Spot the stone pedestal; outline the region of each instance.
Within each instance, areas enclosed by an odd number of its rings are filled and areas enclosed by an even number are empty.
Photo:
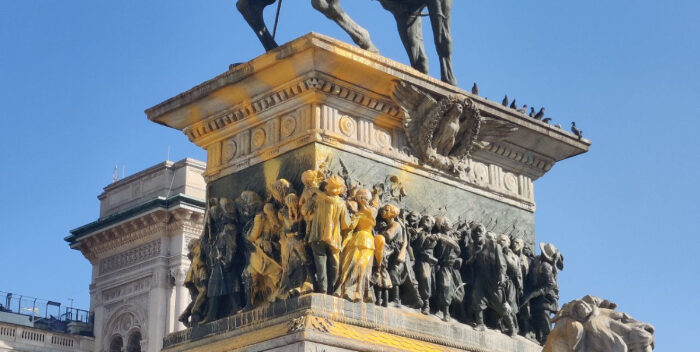
[[[452,220],[471,220],[482,223],[491,231],[521,237],[533,249],[535,238],[533,181],[544,175],[559,161],[586,152],[591,143],[558,128],[420,73],[407,66],[319,34],[311,33],[249,62],[233,66],[226,72],[146,111],[150,120],[182,131],[194,143],[207,150],[208,197],[236,198],[243,190],[253,190],[262,195],[266,194],[266,187],[279,178],[290,180],[297,193],[301,192],[300,176],[303,171],[327,164],[331,170],[347,169],[351,177],[366,185],[373,185],[393,175],[405,186],[405,207],[424,213],[448,215]],[[252,346],[252,350],[395,350],[535,351],[538,347],[520,338],[511,339],[497,332],[475,332],[462,323],[447,324],[415,313],[352,303],[329,297],[308,296],[301,299],[278,303],[200,327],[214,335],[188,330],[166,337],[166,351],[195,350],[220,351]],[[432,167],[420,156],[407,133],[405,112],[393,96],[398,82],[409,84],[434,97],[455,97],[468,100],[481,116],[513,127],[512,132],[471,153],[462,173]]]
[[[164,342],[164,352],[192,351],[218,352],[239,350],[252,351],[324,351],[328,352],[363,351],[467,351],[481,352],[502,351],[536,352],[541,350],[541,346],[522,337],[511,338],[497,331],[475,331],[472,327],[458,322],[446,323],[434,316],[427,316],[408,308],[385,308],[369,304],[353,303],[346,300],[323,294],[311,294],[267,305],[208,324],[168,335]]]

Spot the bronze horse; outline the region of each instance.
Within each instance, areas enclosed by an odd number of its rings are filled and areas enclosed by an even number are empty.
[[[392,13],[396,21],[400,37],[409,57],[412,67],[424,73],[428,74],[428,61],[424,46],[422,31],[422,11],[427,8],[430,17],[435,43],[440,61],[442,81],[453,85],[457,83],[453,73],[451,60],[452,42],[450,30],[450,19],[453,0],[379,0],[382,6],[387,10]],[[377,49],[372,42],[368,31],[360,26],[350,18],[340,5],[340,0],[311,0],[313,7],[335,22],[350,35],[352,39],[359,47],[377,53]],[[279,0],[237,0],[237,8],[254,31],[267,51],[275,49],[278,45],[269,31],[263,19],[263,9]]]

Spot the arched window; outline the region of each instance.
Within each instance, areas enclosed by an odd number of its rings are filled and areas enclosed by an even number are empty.
[[[121,337],[122,336],[114,336],[111,341],[110,344],[109,351],[112,352],[122,352],[123,345],[123,341]]]
[[[128,339],[127,352],[141,352],[141,334],[138,330],[131,333],[131,334]]]

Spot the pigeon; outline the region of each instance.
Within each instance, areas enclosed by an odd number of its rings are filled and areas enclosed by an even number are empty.
[[[560,125],[562,124],[558,124],[554,126],[559,129],[563,129],[564,128]]]
[[[472,87],[472,91],[471,89],[472,94],[477,95],[479,95],[479,90],[478,86],[476,82],[475,81]]]
[[[537,114],[535,114],[534,118],[538,120],[542,120],[544,117],[545,113],[545,109],[546,108],[542,107]]]
[[[577,136],[579,140],[580,139],[581,139],[583,134],[582,130],[581,130],[576,126],[575,122],[572,121],[571,132],[572,130],[573,134]]]
[[[552,119],[553,118],[544,118],[542,121],[548,124],[549,124]]]
[[[502,101],[502,105],[506,107],[508,107],[509,103],[509,100],[507,95],[505,95]]]
[[[510,105],[509,107],[512,109],[517,109],[517,101],[515,98]]]
[[[528,115],[530,116],[528,117],[535,117],[534,107],[530,107],[530,110]]]
[[[525,114],[527,111],[528,105],[526,104],[525,103],[521,109],[518,109],[518,112]]]

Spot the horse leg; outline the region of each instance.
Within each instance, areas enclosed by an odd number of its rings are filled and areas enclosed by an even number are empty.
[[[399,4],[396,0],[380,0],[380,2],[385,9],[392,13],[395,18],[397,24],[399,35],[409,57],[410,63],[413,68],[421,72],[428,74],[428,59],[425,51],[422,28],[422,20],[420,14],[422,10],[423,6],[419,6],[410,8],[403,4]]]
[[[264,22],[263,13],[264,8],[274,3],[277,0],[238,0],[236,4],[237,8],[247,22],[257,35],[264,48],[268,51],[275,49],[278,45],[270,33]]]
[[[347,32],[355,43],[362,48],[371,52],[378,53],[377,49],[371,41],[368,31],[360,26],[350,18],[340,5],[340,0],[312,0],[312,6],[317,10],[324,14],[328,18],[337,23],[341,28]]]
[[[435,44],[440,59],[441,73],[441,77],[442,81],[453,85],[457,84],[453,71],[451,59],[452,49],[452,40],[450,30],[450,23],[451,11],[453,0],[426,0],[431,20],[431,24],[433,29]]]

